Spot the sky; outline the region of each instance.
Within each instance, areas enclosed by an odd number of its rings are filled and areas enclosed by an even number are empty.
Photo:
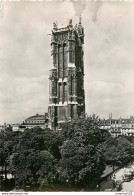
[[[74,25],[79,21],[80,13],[82,17],[82,24],[85,30],[84,58],[85,76],[85,91],[86,113],[89,115],[94,113],[101,118],[108,118],[110,112],[113,114],[113,118],[134,116],[134,10],[134,2],[86,2],[88,1],[75,2],[69,1],[60,2],[32,1],[3,1],[0,14],[0,100],[0,124],[7,123],[21,123],[24,119],[37,113],[42,114],[48,111],[49,87],[49,70],[52,66],[50,39],[50,34],[53,26],[53,22],[58,21],[58,27],[67,26],[71,18]]]

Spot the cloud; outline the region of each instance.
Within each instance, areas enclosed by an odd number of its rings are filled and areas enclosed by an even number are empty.
[[[76,17],[77,16],[83,15],[82,14],[85,9],[86,5],[86,0],[80,1],[75,1],[71,0],[72,3],[74,7]]]
[[[95,22],[97,21],[97,17],[98,13],[100,7],[102,6],[103,2],[99,1],[101,2],[92,2],[91,10],[92,14],[92,21]]]

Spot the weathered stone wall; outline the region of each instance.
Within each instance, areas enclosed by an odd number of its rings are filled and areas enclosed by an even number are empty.
[[[49,123],[50,127],[55,129],[60,128],[62,123],[73,118],[78,116],[85,111],[85,106],[84,83],[84,62],[83,57],[84,53],[83,49],[84,39],[84,30],[82,26],[80,21],[78,25],[73,26],[70,19],[69,25],[64,28],[57,28],[55,23],[52,33],[51,49],[52,48],[51,54],[53,58],[53,69],[50,70],[49,81],[49,109],[48,113],[49,117]]]

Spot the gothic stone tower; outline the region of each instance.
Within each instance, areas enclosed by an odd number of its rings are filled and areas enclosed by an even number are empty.
[[[50,71],[49,76],[49,106],[48,110],[49,118],[49,124],[50,128],[55,129],[61,129],[62,124],[67,120],[70,120],[78,116],[85,111],[85,107],[84,84],[84,66],[83,57],[84,53],[83,49],[84,39],[84,29],[81,23],[81,17],[78,25],[76,24],[74,28],[70,19],[69,24],[66,28],[58,28],[56,23],[53,24],[51,47],[52,48],[51,53],[53,60],[53,67]]]

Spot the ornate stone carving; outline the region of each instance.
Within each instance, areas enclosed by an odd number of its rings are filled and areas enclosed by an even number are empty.
[[[81,39],[82,35],[84,40],[84,35],[83,28],[81,24],[81,19],[78,25],[76,25],[73,29],[72,20],[70,18],[68,26],[64,28],[58,28],[56,23],[54,21],[53,28],[54,28],[52,32],[53,33],[54,41],[51,43],[53,51],[53,66],[57,72],[51,70],[50,79],[49,77],[50,89],[49,87],[50,96],[49,107],[51,112],[49,112],[50,120],[52,120],[51,127],[55,129],[61,129],[61,124],[65,121],[66,117],[71,119],[81,114],[81,110],[79,111],[78,112],[78,108],[81,103],[81,99],[82,99],[83,105],[82,109],[84,112],[85,106],[85,102],[83,86],[84,81],[82,76],[84,68],[83,67],[84,65],[82,60],[83,54],[83,52],[81,52],[82,48],[83,42]],[[54,110],[51,109],[52,105]]]
[[[54,21],[53,26],[53,28],[57,29],[57,25]]]

